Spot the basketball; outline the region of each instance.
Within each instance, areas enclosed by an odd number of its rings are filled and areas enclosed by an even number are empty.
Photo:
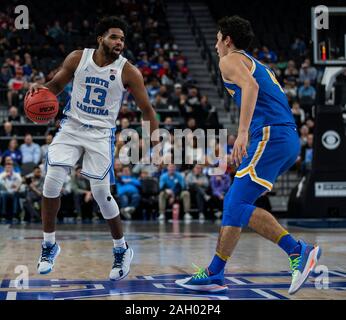
[[[59,103],[56,97],[52,92],[47,89],[39,89],[39,91],[33,94],[28,93],[25,98],[24,104],[24,108],[26,116],[33,122],[41,124],[45,124],[56,117],[59,109]]]

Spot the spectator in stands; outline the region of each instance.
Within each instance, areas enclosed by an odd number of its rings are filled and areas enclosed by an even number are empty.
[[[139,162],[140,163],[135,164],[132,170],[132,173],[137,176],[138,176],[144,171],[151,177],[155,176],[158,171],[158,167],[150,162],[149,156],[147,155],[148,156],[143,156]]]
[[[26,200],[24,204],[24,208],[26,212],[26,215],[24,220],[29,222],[33,220],[34,222],[40,221],[40,207],[43,189],[44,179],[40,167],[36,166],[31,174],[30,174],[25,177],[25,181],[27,185],[27,189]]]
[[[90,222],[92,218],[94,201],[93,202],[93,197],[91,192],[89,180],[81,174],[82,166],[77,166],[73,175],[71,178],[71,189],[73,193],[74,199],[74,204],[78,219],[82,219],[83,222]]]
[[[22,178],[21,178],[20,174],[14,172],[13,165],[7,164],[4,172],[0,174],[0,183],[2,210],[2,214],[10,223],[18,212],[19,206],[19,190],[21,186],[22,182]]]
[[[286,81],[283,89],[286,95],[289,102],[290,103],[291,103],[296,99],[297,95],[297,89],[296,82],[294,81]]]
[[[123,216],[127,219],[131,219],[133,214],[139,206],[141,197],[140,196],[140,184],[139,180],[131,175],[131,170],[129,166],[124,166],[122,170],[122,174],[118,178],[116,182],[117,194],[119,198],[119,202],[120,210]]]
[[[16,135],[17,133],[17,132],[13,127],[12,123],[8,121],[5,121],[3,125],[2,132],[1,131],[1,136],[6,137],[12,137]]]
[[[225,174],[221,175],[215,175],[211,176],[210,181],[211,191],[212,197],[211,201],[212,205],[212,208],[217,208],[217,212],[215,214],[216,218],[221,218],[222,214],[223,202],[225,195],[227,192],[230,186],[231,180],[229,175],[228,174]]]
[[[192,198],[196,200],[197,207],[199,214],[199,220],[204,222],[205,218],[205,207],[206,203],[211,197],[207,194],[207,189],[209,186],[209,181],[207,175],[203,174],[201,165],[197,164],[187,175],[185,179],[186,184]]]
[[[119,158],[116,158],[114,162],[114,169],[115,177],[117,177],[121,176],[123,166]]]
[[[305,83],[306,80],[309,80],[310,83],[314,84],[316,80],[317,76],[317,70],[316,68],[311,66],[311,64],[310,59],[305,59],[303,63],[299,72],[299,82],[301,83]]]
[[[287,81],[291,81],[296,82],[298,78],[299,74],[299,72],[294,61],[293,60],[289,60],[287,64],[287,67],[284,72],[284,78],[285,82]]]
[[[11,139],[8,145],[8,149],[4,152],[2,156],[4,160],[9,155],[15,164],[20,166],[22,163],[22,154],[20,150],[18,148],[18,141],[14,138],[12,139]]]
[[[199,92],[197,88],[193,86],[188,89],[187,104],[188,107],[187,110],[188,113],[192,113],[196,110],[199,110],[200,104],[200,97]]]
[[[292,113],[294,117],[296,123],[299,129],[305,122],[305,114],[304,110],[300,108],[300,105],[298,101],[294,101],[292,105]]]
[[[48,151],[48,148],[51,143],[53,139],[53,135],[49,133],[45,135],[45,144],[40,147],[41,153],[41,162],[45,162]]]
[[[233,149],[234,144],[236,140],[236,136],[231,134],[232,135],[228,135],[227,140],[227,154],[231,154]]]
[[[302,125],[300,129],[300,143],[301,147],[305,146],[307,144],[307,140],[309,132],[309,129],[307,125]]]
[[[209,103],[209,100],[207,95],[202,95],[200,101],[200,108],[196,113],[195,115],[198,127],[201,128],[205,129],[210,128],[216,129],[220,127],[219,124],[216,112],[216,108]]]
[[[1,165],[0,168],[0,173],[4,172],[4,167],[9,164],[13,166],[13,171],[16,173],[21,174],[21,170],[20,166],[19,166],[14,162],[10,156],[7,156],[3,158],[3,164],[4,162],[3,168]]]
[[[264,61],[265,63],[269,63],[276,62],[277,60],[277,56],[275,52],[271,50],[266,46],[263,46],[261,50],[260,50],[258,54],[258,58],[260,61]]]
[[[158,95],[157,93],[153,102],[153,107],[154,105],[155,109],[168,109],[168,107],[167,103],[164,102],[161,95],[158,92]]]
[[[172,87],[174,84],[174,76],[172,70],[168,61],[164,61],[162,70],[161,74],[162,74],[161,78],[161,82],[162,84],[167,86],[168,87]]]
[[[6,63],[5,63],[1,66],[0,77],[0,89],[6,89],[8,88],[8,84],[13,75],[12,74],[10,66]]]
[[[23,118],[20,114],[19,116],[18,108],[15,106],[11,106],[9,109],[8,114],[8,118],[7,120],[12,123],[24,123]]]
[[[308,119],[306,122],[306,124],[309,130],[309,133],[313,134],[314,132],[315,123],[314,122],[312,119]]]
[[[192,117],[190,117],[187,121],[186,125],[188,130],[189,128],[192,131],[196,130],[198,128],[197,126],[196,119]]]
[[[182,54],[180,50],[175,58],[176,64],[177,80],[181,82],[181,80],[186,79],[187,76],[189,72],[189,70],[187,66],[186,59]]]
[[[136,113],[129,109],[128,103],[127,101],[123,101],[122,106],[118,115],[118,120],[120,120],[120,121],[124,118],[126,118],[130,121],[128,122],[132,122],[136,120]]]
[[[7,95],[8,101],[8,106],[12,106],[13,104],[14,99],[17,99],[17,102],[23,98],[24,94],[23,95],[24,90],[28,89],[29,84],[28,83],[24,78],[23,69],[20,67],[16,69],[15,77],[10,79],[8,83],[8,91]]]
[[[24,61],[23,70],[24,76],[28,79],[30,79],[33,72],[33,68],[32,59],[30,53],[29,54],[28,52],[24,54]]]
[[[24,143],[20,146],[20,150],[22,154],[22,163],[25,164],[29,163],[33,163],[37,165],[40,163],[41,157],[41,153],[40,146],[37,144],[33,142],[32,134],[26,134],[24,138]]]
[[[128,129],[130,127],[130,123],[128,119],[129,118],[122,118],[120,122],[121,130]]]
[[[74,202],[72,190],[72,185],[71,181],[72,179],[70,175],[67,175],[67,176],[63,184],[60,196],[61,198],[61,204],[57,217],[60,222],[64,222],[64,218],[71,219],[72,221],[75,220]]]
[[[293,44],[291,46],[292,54],[295,56],[299,55],[297,56],[301,57],[305,56],[306,52],[306,46],[305,42],[300,38],[302,37],[296,37]]]
[[[167,130],[172,133],[173,133],[173,131],[175,127],[173,124],[173,120],[172,117],[166,117],[163,124],[163,128]]]
[[[159,185],[160,189],[159,200],[159,215],[158,219],[162,221],[165,217],[167,202],[172,205],[177,201],[182,200],[185,214],[184,216],[184,220],[189,221],[193,218],[192,217],[189,212],[190,210],[190,194],[185,188],[185,184],[183,175],[177,171],[175,164],[169,164],[167,167],[167,172],[161,175]]]
[[[299,88],[298,92],[298,96],[301,102],[301,104],[307,105],[311,105],[314,103],[316,96],[316,91],[314,87],[310,84],[310,80],[306,79],[305,81],[304,79],[304,85]]]
[[[181,101],[182,91],[182,86],[180,83],[176,83],[174,86],[174,90],[170,95],[168,102],[169,105],[171,105],[176,108],[180,108],[179,107]]]
[[[307,141],[306,145],[302,147],[301,153],[297,161],[301,163],[301,172],[303,176],[304,176],[311,171],[312,162],[313,158],[313,134],[308,134]]]
[[[159,93],[160,89],[160,83],[156,77],[151,77],[151,79],[152,80],[148,81],[146,88],[147,87],[148,94],[151,102],[153,102],[155,98],[155,96]]]
[[[47,33],[49,37],[51,37],[58,42],[63,40],[64,32],[60,25],[60,21],[56,20],[51,28],[49,28]]]

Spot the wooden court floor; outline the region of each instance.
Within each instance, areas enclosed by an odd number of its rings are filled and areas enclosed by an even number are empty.
[[[297,294],[290,297],[287,293],[290,282],[287,256],[275,245],[248,230],[243,232],[235,253],[227,265],[226,278],[229,289],[226,294],[212,294],[198,293],[179,288],[174,284],[175,280],[186,276],[195,271],[191,263],[204,267],[208,264],[214,252],[219,224],[210,222],[202,224],[196,222],[189,223],[124,222],[124,230],[127,241],[133,248],[135,253],[130,274],[127,278],[118,282],[107,281],[112,262],[112,245],[106,224],[66,224],[58,226],[57,239],[62,249],[53,272],[45,276],[36,274],[36,265],[40,251],[41,229],[40,224],[24,225],[0,225],[0,300],[72,299],[197,299],[346,299],[346,229],[316,229],[288,228],[295,236],[309,242],[317,242],[323,250],[318,274],[314,274]]]

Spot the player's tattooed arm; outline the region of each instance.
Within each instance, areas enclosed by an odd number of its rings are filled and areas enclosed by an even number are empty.
[[[124,85],[128,86],[131,92],[134,97],[136,103],[142,112],[144,121],[150,121],[150,137],[152,132],[158,129],[159,125],[156,117],[156,113],[151,104],[148,95],[147,90],[144,84],[144,80],[142,75],[140,71],[134,66],[128,62],[127,62],[124,67],[122,75],[122,80]]]
[[[44,85],[42,85],[35,83],[30,87],[29,91],[31,94],[37,92],[41,88],[46,88],[56,95],[58,95],[62,92],[64,88],[72,79],[81,59],[84,50],[75,50],[68,55],[64,61],[61,67],[51,80]]]
[[[221,72],[224,78],[232,82],[241,88],[242,92],[238,136],[231,154],[231,163],[238,165],[242,162],[242,158],[247,155],[246,148],[248,141],[248,132],[253,115],[258,94],[259,87],[255,79],[243,60],[241,55],[236,54],[232,55],[228,55],[220,59],[220,63],[219,64]]]

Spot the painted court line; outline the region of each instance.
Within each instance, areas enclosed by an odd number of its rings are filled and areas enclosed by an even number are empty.
[[[262,296],[267,298],[268,299],[273,299],[277,300],[278,298],[260,289],[252,289],[252,291],[258,293],[256,294],[262,295]]]
[[[329,273],[335,275],[346,278],[346,275],[342,273],[335,271],[329,271]]]
[[[17,292],[8,292],[6,298],[6,300],[16,300],[17,294]]]
[[[227,277],[225,278],[232,282],[236,284],[246,284],[246,283],[234,277]]]

